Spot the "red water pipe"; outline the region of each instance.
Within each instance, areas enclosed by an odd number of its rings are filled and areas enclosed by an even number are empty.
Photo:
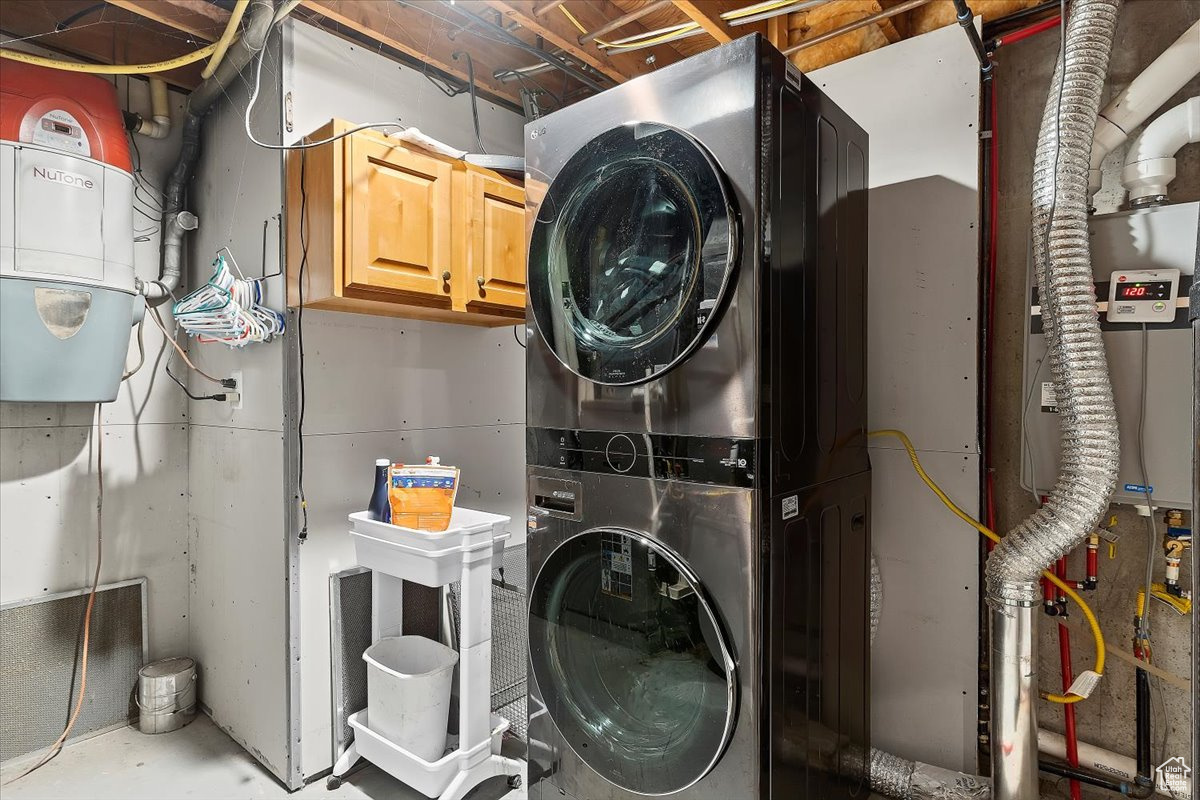
[[[1037,23],[994,38],[989,44],[989,50],[993,51],[1004,45],[1013,44],[1042,32],[1058,26],[1062,20],[1058,14]]]
[[[1074,704],[1063,705],[1064,715],[1067,761],[1073,767],[1079,767],[1078,742],[1076,728],[1076,718]],[[1067,692],[1073,682],[1069,630],[1061,621],[1058,626],[1063,687],[1063,691]],[[1081,790],[1079,780],[1070,780],[1070,787],[1071,800],[1081,800]]]

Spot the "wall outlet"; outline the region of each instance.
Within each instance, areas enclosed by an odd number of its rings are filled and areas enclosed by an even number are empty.
[[[236,383],[235,387],[226,391],[237,396],[231,401],[230,406],[233,410],[242,410],[245,397],[245,386],[242,370],[235,370],[230,373],[230,378]]]

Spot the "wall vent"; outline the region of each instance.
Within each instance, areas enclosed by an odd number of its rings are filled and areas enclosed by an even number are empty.
[[[77,692],[82,649],[82,624],[91,587],[0,605],[0,762],[6,762],[49,746],[61,733],[71,713]],[[86,699],[68,743],[109,731],[136,719],[136,706],[132,700],[138,672],[147,659],[146,578],[140,578],[98,587],[91,625]]]

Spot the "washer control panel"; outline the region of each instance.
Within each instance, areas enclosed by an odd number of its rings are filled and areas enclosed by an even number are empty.
[[[753,439],[743,439],[539,428],[527,428],[527,464],[591,472],[742,487],[754,487],[755,443]]]
[[[1175,319],[1180,278],[1180,271],[1176,269],[1136,270],[1118,271],[1111,273],[1106,321],[1121,323],[1171,323]]]

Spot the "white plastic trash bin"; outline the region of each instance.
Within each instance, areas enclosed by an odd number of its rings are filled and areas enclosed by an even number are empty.
[[[446,746],[453,673],[459,657],[456,651],[438,642],[419,636],[385,637],[364,652],[363,657],[367,664],[369,728],[392,743],[428,762],[436,761],[442,756]]]

